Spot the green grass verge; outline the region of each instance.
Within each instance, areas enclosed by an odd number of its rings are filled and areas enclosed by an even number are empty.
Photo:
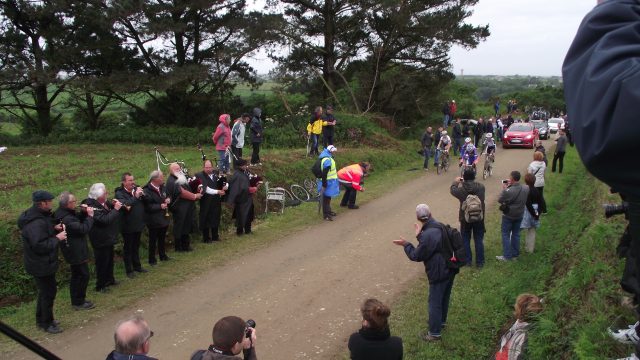
[[[33,296],[33,281],[23,270],[21,260],[21,243],[14,223],[20,210],[29,206],[30,192],[36,188],[45,188],[56,194],[67,188],[83,197],[92,182],[103,181],[110,190],[118,185],[118,177],[125,162],[142,185],[145,175],[156,166],[150,146],[136,145],[112,145],[96,146],[70,145],[61,147],[13,148],[8,163],[14,168],[11,173],[26,173],[28,177],[22,180],[13,178],[7,173],[0,175],[0,184],[13,184],[17,181],[29,182],[19,186],[12,186],[8,189],[0,187],[0,245],[2,249],[0,265],[3,287],[3,295],[19,293]],[[109,294],[97,294],[92,290],[94,279],[90,281],[88,297],[97,304],[96,309],[86,312],[76,312],[71,309],[67,281],[69,275],[63,260],[57,277],[59,282],[58,294],[55,305],[55,314],[65,328],[73,328],[108,315],[158,291],[214,267],[223,265],[228,259],[263,248],[302,228],[322,221],[316,212],[317,203],[307,203],[285,210],[284,214],[259,215],[254,235],[240,238],[226,232],[222,234],[222,242],[209,245],[199,243],[197,234],[193,236],[195,251],[187,254],[171,252],[172,261],[153,267],[151,273],[132,280],[125,279],[122,261],[116,260],[116,278],[124,281]],[[407,172],[408,168],[419,168],[422,160],[414,151],[417,144],[408,141],[395,148],[342,148],[336,160],[339,167],[364,159],[372,161],[376,168],[367,181],[367,191],[358,196],[359,203],[364,203],[384,193],[389,177],[401,182],[423,175],[421,171]],[[313,160],[303,157],[304,149],[263,151],[266,179],[275,184],[288,184],[293,179],[308,177]],[[0,308],[0,319],[27,335],[37,339],[43,336],[35,327],[34,312],[35,302],[28,301],[21,304]],[[167,148],[165,153],[185,160],[195,168],[199,154],[186,148]],[[13,349],[15,345],[4,338],[0,338],[0,353]],[[146,235],[142,236],[141,259],[146,262]],[[223,214],[223,222],[228,214]]]
[[[500,214],[496,211],[487,215],[485,243],[486,264],[483,270],[464,268],[455,280],[447,328],[440,343],[428,344],[419,339],[418,335],[426,330],[428,285],[425,277],[416,283],[393,307],[391,320],[392,334],[403,337],[406,359],[476,359],[489,358],[495,353],[500,335],[512,322],[513,305],[518,294],[526,292],[538,294],[545,298],[546,307],[535,327],[530,333],[529,359],[588,359],[616,357],[631,353],[631,348],[616,343],[607,336],[605,330],[617,316],[622,315],[633,324],[632,314],[618,305],[622,294],[618,282],[623,266],[615,255],[615,247],[623,229],[623,219],[605,220],[600,205],[607,200],[616,201],[608,193],[607,187],[589,175],[580,162],[575,150],[571,148],[565,159],[565,172],[561,174],[548,172],[545,187],[545,195],[550,213],[543,217],[538,233],[535,253],[530,255],[523,253],[517,262],[499,263],[493,258],[501,253]]]

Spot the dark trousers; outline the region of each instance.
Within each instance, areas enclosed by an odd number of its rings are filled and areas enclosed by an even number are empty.
[[[253,142],[252,145],[252,151],[251,164],[255,164],[260,163],[260,159],[259,155],[260,149],[260,143],[258,142]]]
[[[236,146],[231,145],[231,150],[234,155],[235,155],[235,159],[232,158],[233,166],[234,170],[236,168],[235,163],[236,159],[239,159],[243,158],[242,157],[242,148],[234,147]]]
[[[318,149],[319,137],[321,135],[312,133],[310,135],[311,145],[310,154],[314,155],[318,155],[319,153]]]
[[[158,253],[160,260],[166,260],[167,258],[165,247],[165,243],[166,235],[168,227],[162,227],[160,228],[149,228],[149,249],[148,258],[149,264],[153,264],[157,263],[155,255],[157,246]]]
[[[113,275],[114,265],[113,259],[114,253],[114,247],[112,244],[111,246],[97,247],[94,248],[94,252],[96,272],[96,290],[100,290],[114,283],[115,283],[114,274]]]
[[[251,198],[249,202],[240,204],[236,204],[234,208],[236,219],[236,232],[239,236],[244,233],[248,234],[252,232],[251,227],[252,222],[254,219],[254,208],[253,201]]]
[[[182,234],[184,235],[180,235],[180,237],[176,238],[174,238],[175,246],[175,251],[177,252],[188,251],[190,248],[190,238],[189,234]]]
[[[547,211],[546,202],[544,198],[543,193],[544,186],[540,187],[536,187],[536,189],[539,191],[541,199],[541,204],[539,204],[541,213],[546,213]]]
[[[90,276],[89,271],[88,263],[86,261],[85,263],[77,264],[70,266],[71,272],[71,276],[69,286],[71,301],[72,305],[84,305],[86,298],[86,292],[88,285]]]
[[[324,217],[331,216],[331,208],[330,204],[331,200],[331,197],[325,196],[323,194],[322,201],[322,207],[323,215]]]
[[[325,135],[323,132],[323,145],[325,149],[326,147],[327,149],[328,145],[333,145],[333,135]]]
[[[424,169],[428,169],[429,161],[431,154],[431,148],[429,147],[430,148],[425,147],[424,149],[423,147],[424,162],[423,167]]]
[[[463,240],[464,245],[468,255],[464,262],[470,265],[472,264],[471,241],[472,234],[474,239],[474,244],[476,259],[476,266],[483,266],[485,261],[484,254],[484,246],[483,242],[484,234],[485,230],[483,221],[480,221],[472,223],[461,222],[461,233]]]
[[[451,274],[449,279],[433,284],[429,285],[428,307],[429,317],[428,321],[429,327],[429,334],[435,336],[441,336],[442,325],[446,324],[450,300],[455,274]]]
[[[562,173],[563,169],[563,159],[565,155],[565,152],[556,152],[554,155],[552,163],[552,172],[555,172],[556,170],[556,164],[559,159],[559,173]]]
[[[345,187],[345,192],[343,196],[341,201],[340,206],[347,206],[351,207],[355,205],[357,192],[352,186],[349,182],[348,184],[343,183],[341,184]]]
[[[36,325],[42,328],[47,328],[54,322],[53,311],[53,306],[57,291],[57,288],[55,274],[52,275],[39,277],[34,277],[38,293],[36,308]]]
[[[219,240],[218,228],[216,227],[213,227],[209,228],[205,228],[202,230],[203,242],[207,243],[211,241],[215,241]]]
[[[140,231],[136,233],[122,233],[123,241],[123,257],[125,268],[127,273],[131,273],[135,270],[141,270],[141,265],[139,255],[140,239],[141,235]]]

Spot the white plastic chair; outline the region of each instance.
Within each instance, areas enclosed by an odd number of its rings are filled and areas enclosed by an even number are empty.
[[[269,188],[269,184],[267,181],[265,184],[266,193],[265,208],[265,214],[268,210],[269,201],[275,201],[281,203],[281,213],[284,213],[285,203],[285,189],[281,187]]]

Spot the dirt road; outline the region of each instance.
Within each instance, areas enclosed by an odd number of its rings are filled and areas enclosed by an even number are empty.
[[[268,248],[231,261],[225,266],[214,269],[178,286],[169,288],[81,329],[69,329],[60,335],[51,337],[43,344],[64,359],[103,359],[113,347],[113,326],[118,320],[138,311],[147,319],[155,333],[151,343],[150,355],[164,359],[187,359],[194,350],[207,347],[211,340],[212,326],[217,319],[232,314],[257,321],[257,352],[260,359],[331,359],[346,349],[347,337],[360,326],[359,304],[368,296],[391,302],[418,277],[425,276],[422,264],[409,262],[401,248],[390,242],[400,234],[415,243],[412,231],[415,220],[415,205],[421,202],[429,204],[437,220],[457,225],[457,201],[449,195],[449,185],[459,169],[453,165],[448,173],[438,176],[433,170],[395,189],[392,178],[388,185],[393,191],[369,202],[356,211],[344,211],[331,223],[326,222],[303,230]],[[501,180],[513,169],[524,170],[532,158],[532,150],[499,150],[494,176],[485,181],[488,205],[494,207]],[[14,357],[18,359],[34,358],[26,352]],[[488,253],[486,262],[491,262],[494,254]]]

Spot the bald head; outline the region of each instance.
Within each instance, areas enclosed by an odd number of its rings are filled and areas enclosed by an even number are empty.
[[[116,327],[114,336],[115,344],[115,350],[122,354],[127,354],[131,355],[136,354],[146,354],[149,350],[149,340],[152,334],[146,321],[141,316],[135,316],[119,322]]]

